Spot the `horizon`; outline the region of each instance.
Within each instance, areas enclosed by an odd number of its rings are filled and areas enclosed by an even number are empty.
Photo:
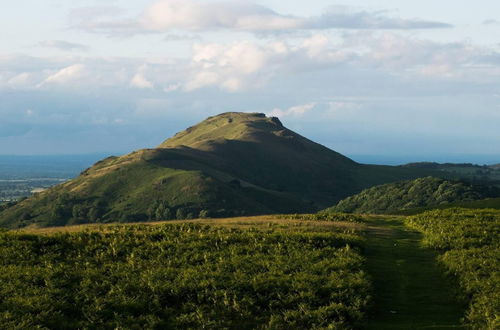
[[[121,0],[102,2],[90,0],[72,2],[27,0],[9,5],[0,14],[6,35],[0,49],[0,154],[49,155],[123,153],[158,145],[168,137],[210,116],[229,111],[259,112],[278,117],[289,129],[358,161],[391,164],[413,161],[500,163],[500,89],[500,45],[496,37],[500,32],[500,3],[490,0],[462,3],[450,0],[395,3],[387,0],[349,1],[349,5],[323,0],[281,2],[277,1]]]

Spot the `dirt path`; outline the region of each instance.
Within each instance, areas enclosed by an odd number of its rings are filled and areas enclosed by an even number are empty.
[[[442,269],[438,266],[435,260],[436,254],[432,251],[421,247],[422,235],[405,227],[399,219],[391,220],[376,220],[371,223],[367,233],[368,241],[365,253],[367,260],[367,270],[373,280],[374,286],[374,309],[373,314],[369,316],[365,329],[396,329],[400,330],[415,329],[456,329],[463,328],[459,320],[463,316],[464,308],[455,297],[455,283],[444,277]]]

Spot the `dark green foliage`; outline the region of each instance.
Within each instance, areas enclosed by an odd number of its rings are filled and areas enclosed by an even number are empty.
[[[369,283],[362,269],[363,260],[355,249],[363,240],[353,233],[333,232],[299,232],[292,229],[279,228],[240,230],[186,224],[154,226],[119,226],[105,227],[101,231],[41,236],[11,233],[0,233],[0,329],[33,329],[38,328],[61,329],[225,329],[229,328],[312,329],[326,328],[351,329],[360,321],[368,301]]]
[[[397,213],[401,215],[413,215],[421,213],[427,211],[439,209],[457,208],[478,209],[495,209],[500,210],[500,198],[487,198],[483,199],[474,201],[466,201],[449,203],[436,206],[422,207],[418,208],[399,211]]]
[[[428,246],[438,249],[442,253],[439,259],[453,275],[457,276],[463,289],[470,297],[471,302],[466,317],[474,329],[500,329],[500,211],[490,210],[447,209],[427,212],[416,216],[407,218],[407,224],[423,232],[425,236],[425,241]]]
[[[492,165],[480,165],[468,163],[457,164],[455,163],[444,163],[444,164],[429,162],[421,162],[417,163],[411,163],[402,166],[404,167],[416,169],[418,168],[423,169],[435,170],[447,175],[448,177],[467,181],[468,182],[476,184],[492,185],[500,187],[500,167],[498,164]]]
[[[17,202],[13,201],[11,202],[0,202],[0,212],[1,212],[17,204]]]
[[[493,187],[473,185],[464,182],[447,180],[431,177],[426,177],[413,180],[394,183],[377,186],[367,189],[356,195],[347,198],[341,201],[335,206],[326,211],[331,212],[366,213],[385,214],[391,214],[398,213],[404,210],[409,210],[427,207],[436,207],[445,205],[451,203],[480,200],[489,197],[495,197],[500,196],[500,189]]]
[[[379,184],[428,175],[427,170],[385,166],[361,165],[338,153],[311,141],[285,128],[278,119],[268,118],[264,114],[226,113],[208,119],[167,140],[157,148],[140,150],[121,157],[111,157],[104,159],[85,171],[77,178],[36,195],[0,214],[0,226],[14,228],[31,225],[40,226],[63,225],[70,223],[100,222],[132,222],[173,218],[182,219],[198,217],[202,210],[206,210],[211,217],[219,217],[266,214],[316,212],[364,188]],[[165,204],[165,210],[159,210],[151,204],[159,202]],[[60,200],[60,195],[67,195],[63,204]]]

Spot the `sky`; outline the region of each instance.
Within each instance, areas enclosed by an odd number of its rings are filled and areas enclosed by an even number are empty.
[[[357,160],[371,162],[438,161],[500,163],[500,2],[496,0],[415,0],[284,1],[280,0],[232,1],[186,0],[20,0],[3,5],[0,14],[0,154],[36,155],[102,153],[125,153],[136,149],[155,146],[176,133],[210,116],[229,111],[261,112],[279,117],[286,126],[311,139]]]

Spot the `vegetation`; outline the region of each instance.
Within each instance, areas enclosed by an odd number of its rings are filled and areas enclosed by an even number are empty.
[[[366,270],[372,281],[373,291],[373,302],[365,329],[383,330],[420,329],[463,329],[461,319],[463,318],[465,307],[461,300],[457,298],[458,285],[454,279],[445,276],[443,269],[436,261],[436,252],[430,248],[421,247],[422,234],[405,226],[403,217],[391,216],[371,216],[365,218],[367,222],[366,236],[367,240],[362,254],[366,259]]]
[[[279,219],[303,220],[321,221],[344,222],[363,222],[364,218],[360,216],[352,214],[340,213],[329,213],[321,212],[323,213],[309,214],[301,214],[281,215],[274,216]]]
[[[244,229],[190,224],[108,226],[84,232],[46,235],[15,233],[0,233],[0,327],[10,329],[42,328],[61,329],[94,328],[104,329],[225,328],[317,329],[322,328],[348,329],[357,328],[369,299],[370,285],[362,268],[363,260],[357,249],[363,242],[360,236],[349,230],[297,225],[275,225],[271,223],[264,227]]]
[[[140,150],[121,157],[110,157],[98,162],[75,179],[45,191],[0,213],[0,227],[17,228],[30,225],[41,226],[56,226],[83,223],[130,222],[172,219],[186,219],[200,217],[222,217],[247,215],[315,212],[365,188],[378,184],[427,175],[430,170],[385,166],[361,165],[338,153],[311,141],[285,128],[277,118],[267,118],[264,114],[226,113],[208,119],[166,141],[157,148]]]
[[[395,213],[402,215],[415,215],[426,211],[442,209],[458,208],[477,209],[495,209],[500,210],[500,198],[487,198],[485,199],[473,201],[453,202],[451,203],[435,206],[421,207],[413,209],[402,210]]]
[[[441,163],[427,162],[419,162],[417,163],[412,163],[404,165],[403,167],[412,168],[416,168],[434,170],[447,174],[451,177],[458,179],[465,180],[471,183],[487,185],[493,185],[500,187],[500,164],[490,165],[479,165],[468,163],[459,164],[449,163],[439,164]]]
[[[470,210],[458,209],[439,210],[427,212],[407,219],[407,224],[423,232],[425,236],[425,243],[441,252],[439,260],[448,270],[452,274],[458,277],[462,288],[470,298],[470,304],[466,317],[474,329],[500,329],[500,264],[499,260],[500,252],[500,211],[490,210]]]
[[[394,183],[377,186],[367,189],[356,195],[347,198],[341,201],[335,206],[325,211],[328,212],[369,213],[382,214],[391,214],[398,213],[405,210],[414,210],[420,208],[439,207],[447,204],[480,200],[490,197],[500,197],[500,189],[495,187],[474,185],[459,181],[454,181],[429,177],[412,180]]]

